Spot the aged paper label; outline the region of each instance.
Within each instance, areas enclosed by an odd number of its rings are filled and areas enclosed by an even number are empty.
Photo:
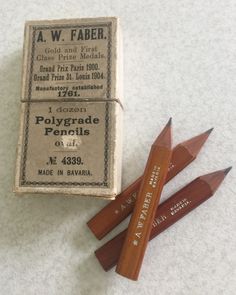
[[[23,72],[23,79],[22,100],[40,100],[56,99],[60,100],[71,99],[98,99],[96,100],[116,98],[115,88],[116,80],[116,21],[112,18],[101,18],[96,21],[92,20],[81,21],[75,20],[68,21],[39,23],[37,24],[29,22],[26,26],[26,58],[27,62]]]
[[[114,130],[110,121],[115,114],[116,103],[112,102],[46,102],[42,103],[29,103],[25,104],[24,142],[22,153],[20,180],[21,186],[34,186],[91,187],[108,187],[112,184],[110,177],[110,168],[113,164],[113,144],[111,141],[111,134]]]
[[[117,18],[97,18],[93,19],[81,19],[46,21],[31,21],[26,23],[22,80],[22,108],[21,123],[16,171],[15,191],[20,192],[59,193],[99,196],[112,199],[120,191],[121,177],[121,108],[118,95],[119,52],[117,22]]]

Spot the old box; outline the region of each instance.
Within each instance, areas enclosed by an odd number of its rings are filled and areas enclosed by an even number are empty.
[[[48,21],[31,21],[26,23],[25,28],[24,55],[23,61],[20,133],[17,154],[15,192],[26,193],[51,193],[85,195],[100,197],[111,199],[120,191],[121,179],[122,95],[122,85],[121,81],[122,73],[120,33],[118,18],[96,18]]]

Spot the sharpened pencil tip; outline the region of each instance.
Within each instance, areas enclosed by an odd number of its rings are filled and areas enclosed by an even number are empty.
[[[212,193],[214,193],[220,185],[228,173],[231,169],[233,167],[228,167],[228,168],[215,171],[211,173],[206,174],[202,176],[200,176],[200,179],[206,182],[210,187],[212,191]]]
[[[227,175],[232,168],[232,166],[229,167],[224,170],[224,174]]]
[[[156,139],[153,143],[153,145],[159,145],[167,147],[171,147],[171,117],[169,120],[159,135],[158,135]]]
[[[211,128],[204,133],[209,134],[213,131],[213,129],[215,128]]]
[[[196,157],[198,154],[200,150],[206,141],[213,129],[214,128],[212,128],[192,138],[181,143],[181,145],[188,149],[188,150],[192,156]]]
[[[172,123],[172,117],[170,117],[169,122],[168,120],[167,126],[170,126]]]

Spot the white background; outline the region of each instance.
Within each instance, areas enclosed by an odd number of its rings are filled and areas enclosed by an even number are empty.
[[[123,164],[123,186],[127,185],[142,173],[151,143],[171,115],[173,117],[174,137],[174,144],[189,138],[215,126],[214,131],[195,162],[166,186],[162,196],[162,200],[191,180],[200,175],[235,164],[236,144],[236,8],[236,2],[232,0],[225,0],[127,1],[77,1],[23,1],[1,0],[0,21],[0,80],[0,127],[0,295],[41,295],[108,294],[209,295],[235,295],[236,240],[235,236],[236,210],[235,167],[228,176],[214,197],[151,242],[146,253],[139,281],[134,283],[118,275],[113,270],[107,273],[103,271],[93,254],[94,250],[104,243],[96,240],[86,226],[86,221],[104,205],[105,201],[90,198],[70,197],[16,197],[12,192],[16,145],[18,136],[22,50],[24,24],[25,20],[106,16],[120,16],[123,28],[124,46],[124,86],[125,102]],[[122,224],[115,232],[120,231],[126,224]],[[114,236],[114,231],[107,239]]]

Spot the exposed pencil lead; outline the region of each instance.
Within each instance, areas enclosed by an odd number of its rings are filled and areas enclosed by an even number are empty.
[[[205,133],[210,134],[212,132],[214,128],[210,128],[210,129],[205,132]]]
[[[224,170],[224,174],[227,175],[232,168],[232,166],[229,167]]]
[[[178,206],[179,202],[183,202],[181,201],[186,197],[189,202],[193,201],[191,206],[186,207],[185,210],[176,210],[175,219],[165,219],[162,223],[155,222],[152,224],[152,228],[149,240],[154,238],[169,227],[193,210],[212,196],[219,186],[225,177],[224,171],[228,170],[232,167],[229,168],[216,171],[199,177],[193,181],[159,205],[156,211],[155,216],[156,221],[163,218],[161,217],[165,216],[165,212],[171,211],[174,206]],[[127,230],[125,230],[119,234],[111,240],[98,249],[96,250],[95,254],[98,260],[106,272],[107,271],[112,268],[117,262],[120,256],[122,246],[124,242],[127,232]],[[199,178],[201,180],[199,183]]]
[[[211,173],[210,173],[200,176],[200,178],[206,182],[211,188],[212,192],[215,192],[219,186],[226,176],[229,171],[230,171],[232,167],[228,167],[228,168],[215,171]]]
[[[172,123],[172,117],[170,117],[169,122],[168,120],[167,126],[170,126]]]
[[[155,140],[153,144],[154,145],[160,145],[165,146],[171,148],[171,143],[172,139],[171,132],[172,127],[171,124],[171,117],[165,126],[162,130],[161,132]]]
[[[189,153],[196,157],[202,147],[208,138],[213,129],[213,128],[210,129],[188,140],[181,143],[181,145],[188,149]]]

